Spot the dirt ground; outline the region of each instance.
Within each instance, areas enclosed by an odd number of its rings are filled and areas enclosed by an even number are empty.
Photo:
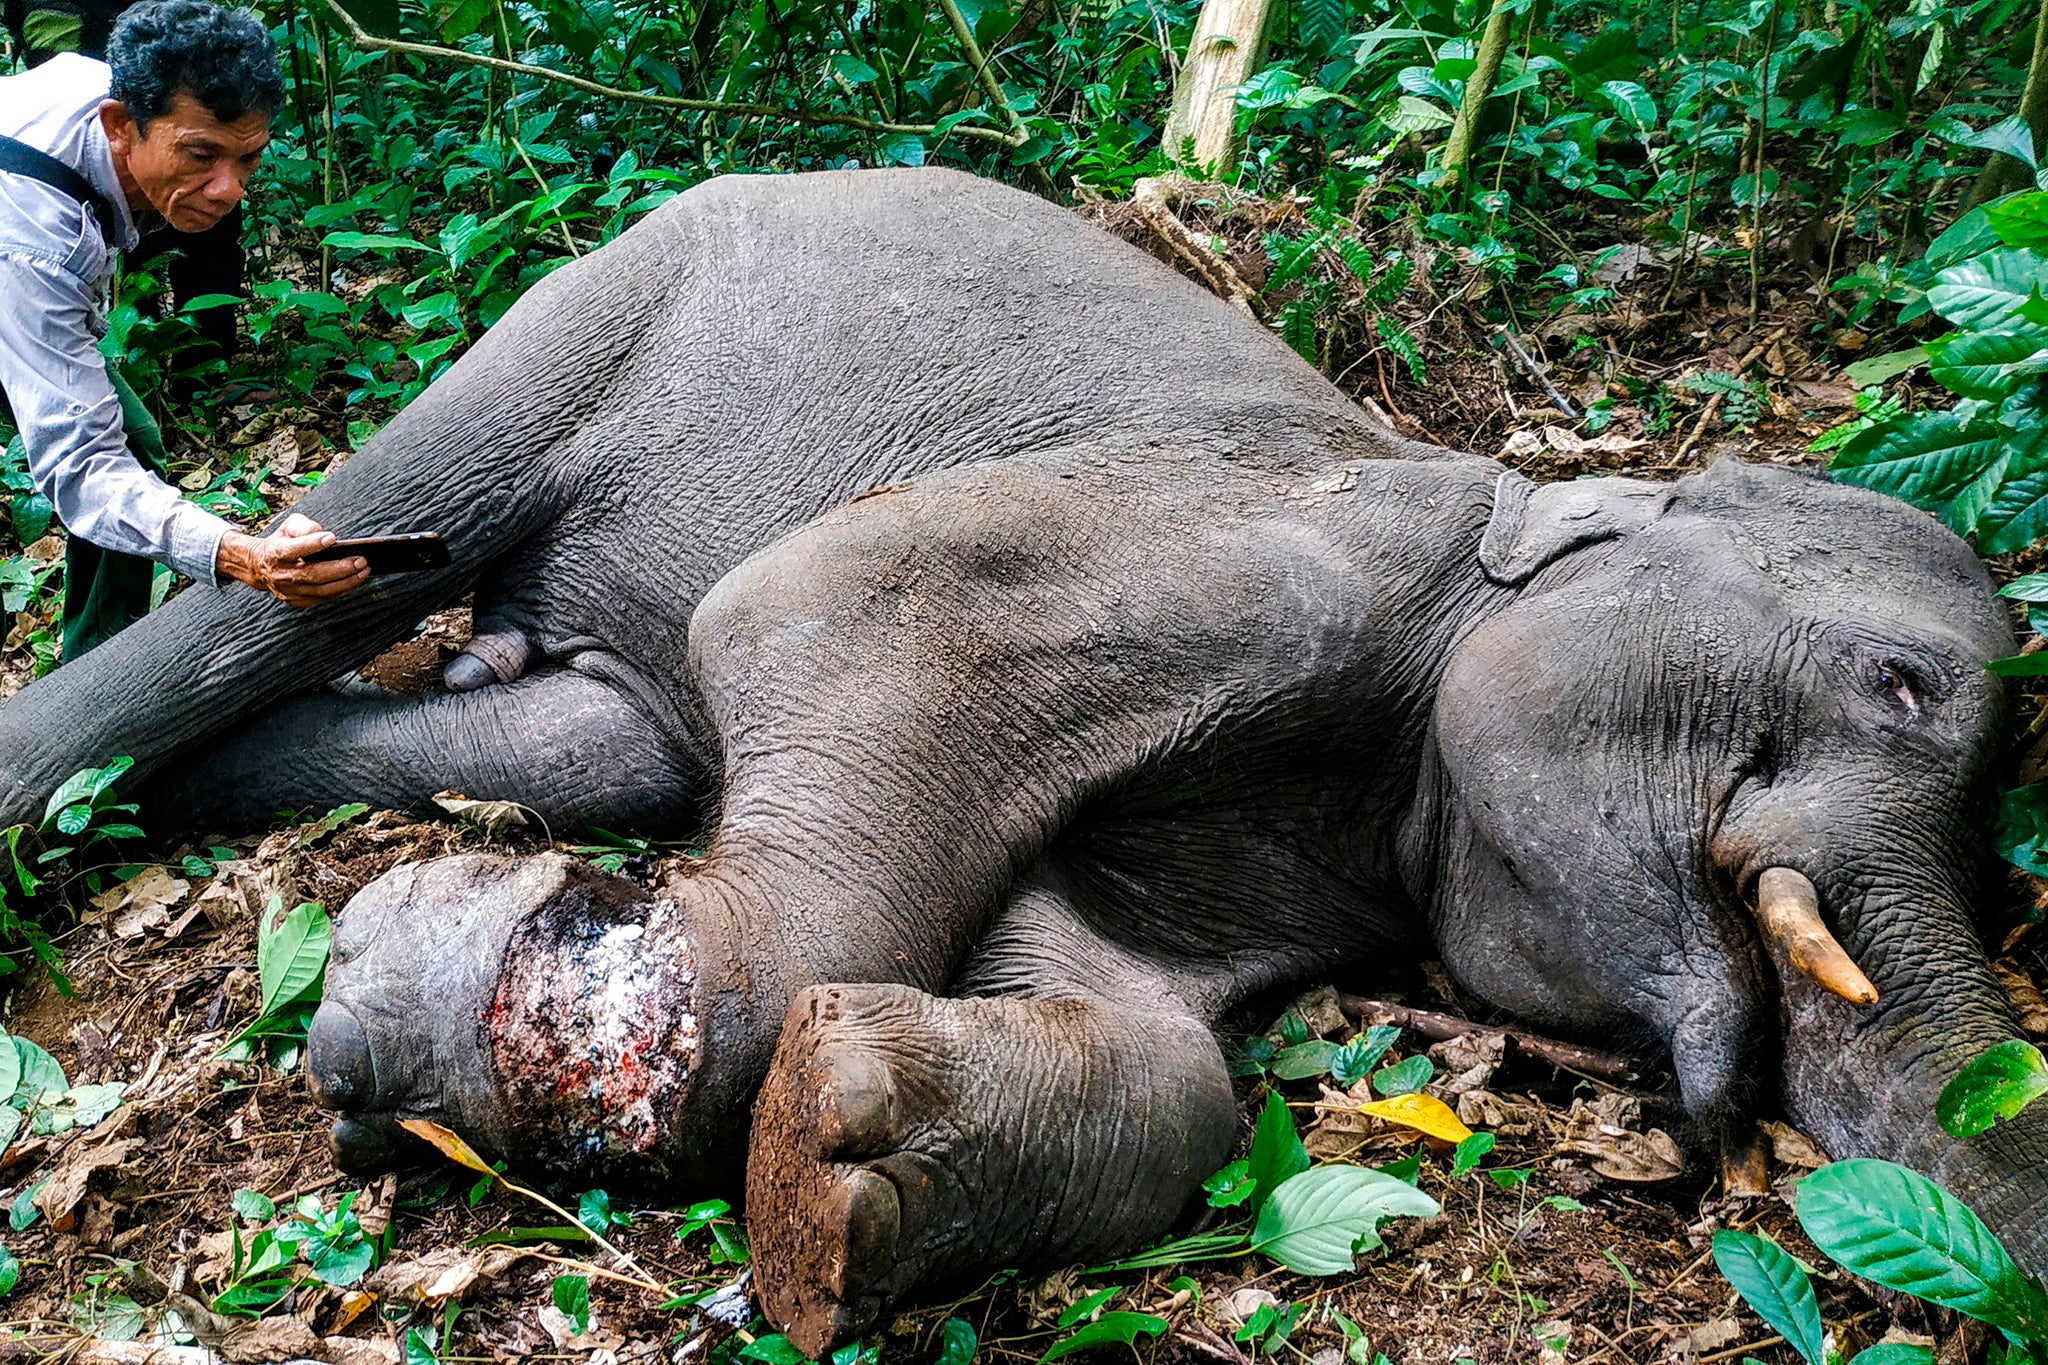
[[[157,900],[96,911],[61,937],[74,995],[20,976],[0,1007],[6,1029],[49,1047],[75,1083],[125,1081],[127,1101],[91,1130],[17,1140],[0,1159],[0,1208],[48,1179],[38,1216],[3,1237],[23,1268],[20,1284],[1,1304],[0,1357],[66,1359],[407,1361],[408,1331],[440,1332],[440,1360],[729,1360],[748,1338],[692,1305],[663,1311],[602,1252],[562,1237],[494,1246],[475,1239],[561,1224],[559,1215],[500,1187],[471,1198],[475,1176],[443,1162],[361,1188],[336,1175],[325,1151],[323,1116],[299,1072],[214,1058],[257,1009],[254,916],[272,895],[341,909],[359,887],[398,862],[493,841],[475,826],[373,813],[333,828],[297,824],[236,842],[219,870],[188,877],[180,849],[161,849]],[[1817,1271],[1823,1314],[1845,1356],[1880,1339],[1929,1342],[1944,1365],[1983,1360],[1988,1342],[1975,1325],[1833,1273],[1797,1230],[1784,1191],[1823,1155],[1788,1128],[1768,1138],[1770,1193],[1726,1196],[1712,1155],[1678,1150],[1669,1077],[1654,1057],[1632,1059],[1637,1078],[1621,1086],[1534,1060],[1526,1048],[1491,1053],[1487,1033],[1436,1044],[1409,1030],[1395,1055],[1434,1047],[1438,1095],[1498,1143],[1485,1168],[1530,1172],[1524,1184],[1478,1172],[1451,1180],[1446,1150],[1426,1150],[1420,1184],[1445,1205],[1439,1219],[1387,1225],[1388,1247],[1347,1278],[1305,1280],[1250,1257],[1145,1273],[1002,1281],[902,1311],[872,1339],[885,1359],[938,1360],[943,1324],[957,1316],[976,1328],[982,1359],[1035,1361],[1063,1335],[1057,1315],[1096,1289],[1124,1286],[1110,1306],[1162,1313],[1170,1330],[1137,1349],[1147,1360],[1249,1363],[1263,1352],[1232,1338],[1262,1303],[1306,1306],[1292,1337],[1265,1350],[1316,1365],[1344,1365],[1343,1314],[1395,1364],[1793,1361],[1712,1267],[1707,1240],[1724,1226],[1767,1230]],[[1746,281],[1711,268],[1711,252],[1624,251],[1607,311],[1537,322],[1520,334],[1526,362],[1499,343],[1450,285],[1395,306],[1429,361],[1423,383],[1386,351],[1361,345],[1365,322],[1339,322],[1327,345],[1344,387],[1409,435],[1500,457],[1540,479],[1606,472],[1671,477],[1725,455],[1817,466],[1806,445],[1853,410],[1841,363],[1895,343],[1842,325],[1841,306],[1795,271],[1763,282],[1753,316]],[[221,1289],[238,1189],[277,1199],[355,1197],[366,1231],[389,1225],[387,1263],[352,1291],[307,1284],[260,1324],[216,1318],[204,1305]],[[679,1242],[683,1203],[612,1192],[634,1217],[612,1240],[680,1296],[734,1283],[739,1266],[709,1263],[704,1233]],[[1258,242],[1265,230],[1300,230],[1300,205],[1181,198],[1168,207],[1255,291],[1269,268]],[[1986,919],[2009,990],[2037,1038],[2048,1028],[2044,961],[2022,918],[2040,889],[2016,876]],[[1315,1151],[1385,1163],[1416,1140],[1354,1116],[1306,1081],[1281,1087]],[[232,436],[313,468],[346,446],[344,413],[335,399],[278,416],[244,411]],[[1383,976],[1321,983],[1346,999],[1389,1001],[1497,1025],[1430,964],[1405,964]],[[412,692],[428,685],[467,627],[457,610],[367,671],[379,683]],[[2027,701],[2012,736],[2014,771],[2039,777],[2048,748],[2041,703]],[[564,1271],[592,1276],[592,1325],[573,1339],[549,1289]],[[1153,222],[1126,205],[1085,210],[1185,269]],[[1357,1025],[1325,988],[1296,1007],[1318,1031],[1342,1042]],[[0,657],[1,696],[30,672],[20,621]],[[191,1343],[150,1349],[81,1343],[80,1328]],[[1291,1005],[1283,996],[1247,1009],[1237,1033],[1262,1033]],[[1595,434],[1564,415],[1604,397],[1612,420]],[[1711,371],[1752,381],[1739,395],[1680,382]],[[1246,1085],[1247,1116],[1264,1090]]]

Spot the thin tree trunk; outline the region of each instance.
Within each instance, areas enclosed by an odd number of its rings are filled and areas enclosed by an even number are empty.
[[[1273,0],[1205,0],[1177,82],[1174,106],[1165,128],[1164,145],[1168,156],[1192,169],[1204,168],[1226,180],[1234,173],[1239,144],[1235,123],[1235,98],[1226,92],[1246,82],[1263,62],[1266,30]]]
[[[2021,99],[2019,113],[2028,126],[2037,157],[2048,142],[2048,0],[2044,0],[2038,13],[2028,77]],[[2022,162],[2002,153],[1994,153],[1984,169],[1976,178],[1963,207],[1966,212],[2007,192],[2030,183],[2032,174]]]
[[[1503,0],[1496,0],[1483,32],[1473,73],[1469,77],[1446,143],[1443,175],[1438,182],[1446,188],[1455,187],[1469,166],[1484,105],[1491,93],[1504,58],[1512,26],[1513,12]]]

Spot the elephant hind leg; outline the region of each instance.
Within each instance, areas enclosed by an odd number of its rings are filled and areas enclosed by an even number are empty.
[[[1230,1082],[1218,1043],[1169,977],[1124,958],[1059,909],[1056,893],[1036,884],[1019,895],[1053,912],[1086,971],[1060,976],[1055,955],[1036,959],[1028,994],[945,1000],[902,985],[829,985],[808,989],[793,1004],[756,1110],[748,1164],[747,1209],[766,1314],[802,1352],[815,1357],[870,1328],[896,1299],[921,1284],[968,1282],[997,1268],[1045,1266],[1114,1255],[1169,1229],[1205,1177],[1227,1159],[1237,1123]],[[1110,981],[1101,964],[1118,959],[1128,965]]]
[[[410,811],[429,808],[434,794],[451,789],[476,799],[515,801],[538,813],[557,833],[585,824],[662,835],[688,833],[698,826],[705,783],[643,712],[611,685],[581,673],[561,669],[468,694],[419,696],[313,693],[288,700],[250,719],[199,761],[159,775],[143,795],[149,829],[259,827],[282,809],[328,808],[353,801]]]

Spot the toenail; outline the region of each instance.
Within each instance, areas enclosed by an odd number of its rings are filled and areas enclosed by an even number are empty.
[[[379,1174],[396,1168],[399,1164],[400,1140],[404,1132],[389,1115],[366,1115],[341,1119],[331,1128],[329,1139],[330,1151],[336,1166],[344,1172],[353,1175]]]
[[[319,1007],[308,1029],[307,1060],[309,1075],[323,1103],[339,1110],[358,1110],[366,1108],[375,1100],[376,1088],[373,1059],[368,1039],[352,1013],[341,1005],[329,1001]]]

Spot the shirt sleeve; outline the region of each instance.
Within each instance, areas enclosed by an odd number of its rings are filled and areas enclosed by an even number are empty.
[[[35,487],[50,501],[67,532],[102,548],[154,559],[203,584],[216,585],[217,550],[229,524],[188,501],[129,453],[119,402],[97,344],[87,286],[59,266],[34,256],[0,250],[0,383],[19,427]]]

